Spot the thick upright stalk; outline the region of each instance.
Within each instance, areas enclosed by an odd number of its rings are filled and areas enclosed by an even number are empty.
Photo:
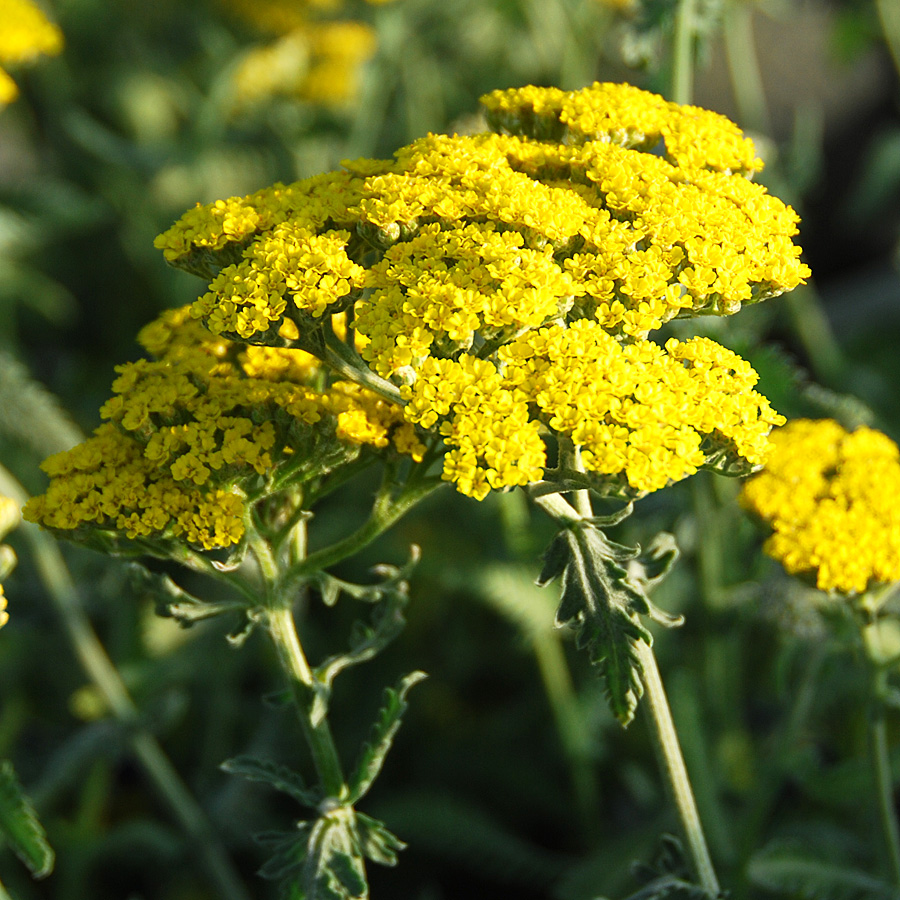
[[[325,793],[335,799],[343,799],[346,787],[340,761],[325,714],[317,715],[315,710],[318,684],[307,660],[297,633],[291,608],[279,607],[268,610],[268,625],[282,666],[288,675],[291,687],[298,709],[301,725],[312,755],[314,764]]]
[[[895,0],[876,0],[875,5],[881,24],[884,37],[893,58],[898,73],[900,73],[900,7]]]
[[[696,0],[679,0],[676,13],[674,38],[672,56],[671,99],[678,104],[688,104],[692,102],[695,34],[696,30]]]
[[[738,113],[739,124],[744,128],[767,134],[771,134],[771,122],[756,49],[752,23],[753,7],[742,0],[730,0],[725,9],[723,34],[725,43],[727,64]]]
[[[637,641],[636,648],[642,665],[646,695],[645,702],[652,733],[661,769],[677,811],[686,845],[696,876],[701,886],[713,897],[719,896],[720,888],[711,860],[665,692],[652,649],[642,641]]]
[[[868,719],[870,760],[874,779],[882,833],[888,855],[894,886],[900,889],[900,832],[894,799],[893,779],[890,764],[885,711],[885,700],[888,690],[887,670],[883,661],[877,624],[869,624],[862,629],[871,673],[871,686],[870,707]]]

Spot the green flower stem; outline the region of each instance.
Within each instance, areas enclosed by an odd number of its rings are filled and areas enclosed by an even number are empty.
[[[533,635],[532,646],[546,694],[555,720],[557,731],[566,755],[576,803],[585,828],[590,829],[595,821],[599,805],[598,785],[587,745],[587,733],[558,631],[545,631]]]
[[[679,0],[675,20],[675,29],[672,54],[671,99],[678,104],[688,104],[692,101],[696,8],[696,0]]]
[[[2,883],[0,883],[0,900],[14,900],[8,893],[5,889]]]
[[[888,692],[888,669],[884,664],[877,622],[863,626],[863,639],[869,663],[871,676],[871,694],[868,720],[870,757],[875,783],[882,832],[889,858],[894,885],[900,889],[900,832],[894,800],[893,780],[888,749],[885,699]]]
[[[397,387],[371,370],[353,349],[335,335],[328,322],[323,328],[324,342],[322,360],[344,377],[373,391],[390,402],[403,406],[406,402],[401,396]]]
[[[282,589],[286,590],[305,577],[334,565],[354,555],[382,534],[423,498],[441,486],[444,482],[434,479],[424,479],[416,482],[411,479],[396,498],[391,498],[387,486],[383,486],[369,519],[352,534],[330,546],[314,552],[285,572],[281,580]]]
[[[289,676],[291,687],[300,715],[301,724],[322,786],[327,796],[340,800],[346,796],[347,789],[340,761],[327,720],[324,715],[315,718],[313,712],[319,686],[307,660],[297,633],[292,611],[288,605],[271,608],[267,611],[268,626],[282,666]]]
[[[882,28],[883,34],[894,61],[895,66],[900,74],[900,7],[895,0],[876,0],[875,4]]]
[[[561,467],[567,468],[584,475],[585,471],[581,456],[581,450],[567,438],[560,437],[560,459]],[[593,513],[590,497],[590,492],[586,490],[578,490],[573,492],[572,501],[573,508],[583,517],[591,517]]]
[[[21,529],[32,548],[36,566],[61,619],[81,665],[114,716],[125,728],[132,749],[139,763],[185,832],[198,845],[205,868],[225,900],[250,900],[248,895],[203,811],[188,790],[154,737],[140,725],[140,714],[81,607],[75,586],[55,541],[33,524],[23,522]],[[24,489],[0,466],[0,492],[22,503],[26,500]]]
[[[636,647],[643,671],[643,679],[646,693],[645,700],[659,763],[677,811],[688,851],[698,881],[711,897],[717,897],[721,891],[711,860],[665,692],[652,648],[642,641],[636,641]]]
[[[666,695],[653,651],[643,640],[637,640],[634,645],[642,669],[646,708],[650,719],[651,731],[660,767],[679,818],[689,855],[698,881],[711,897],[719,896],[720,887],[714,870]],[[584,517],[558,494],[535,498],[535,502],[562,525],[571,525]]]
[[[840,391],[845,384],[844,373],[846,368],[843,355],[830,324],[823,310],[817,293],[810,284],[800,285],[784,297],[784,302],[794,333],[798,336],[809,359],[812,371],[821,382]]]
[[[744,128],[766,134],[771,134],[771,121],[756,50],[752,24],[753,6],[741,0],[731,0],[727,4],[724,15],[724,35],[726,58],[740,123]]]

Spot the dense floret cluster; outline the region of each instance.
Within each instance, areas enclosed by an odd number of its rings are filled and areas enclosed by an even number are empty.
[[[773,529],[764,549],[791,573],[810,575],[821,590],[860,594],[875,585],[900,581],[900,509],[896,503],[900,493],[900,450],[886,435],[864,426],[850,433],[833,420],[796,420],[771,434],[773,447],[764,471],[749,481],[743,488],[742,503]]]
[[[424,448],[397,407],[350,382],[327,382],[317,360],[300,350],[240,346],[210,333],[184,309],[170,311],[142,331],[138,340],[156,359],[142,360],[119,367],[113,396],[100,411],[106,422],[83,444],[48,459],[43,466],[52,479],[47,492],[26,505],[27,518],[63,532],[89,528],[123,532],[127,538],[178,538],[207,549],[231,546],[242,538],[247,501],[277,489],[287,470],[294,485],[325,473],[356,456],[362,446],[394,449],[418,457]]]
[[[359,365],[400,390],[406,421],[425,431],[437,428],[447,448],[443,475],[470,496],[539,480],[548,466],[548,436],[576,445],[589,475],[633,494],[657,489],[724,455],[745,471],[763,462],[768,429],[782,420],[753,389],[757,377],[746,363],[710,341],[670,342],[664,349],[646,338],[673,316],[724,315],[797,286],[809,274],[792,239],[798,227],[795,212],[748,179],[761,165],[750,143],[728,119],[624,85],[597,84],[577,93],[539,87],[492,93],[481,100],[497,132],[465,136],[430,135],[396,152],[394,159],[345,162],[341,171],[196,208],[156,240],[169,262],[208,278],[209,287],[192,308],[212,331],[249,344],[281,345],[285,322],[297,329],[297,346],[316,350],[310,338],[334,313],[349,312],[358,336]]]

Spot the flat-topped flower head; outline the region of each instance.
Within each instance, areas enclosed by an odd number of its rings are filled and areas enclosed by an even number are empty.
[[[49,21],[41,9],[30,0],[5,0],[2,7],[3,23],[0,29],[0,66],[15,66],[30,63],[39,55],[54,55],[59,53],[63,46],[63,37],[58,27]],[[18,87],[4,69],[0,67],[0,105],[11,102],[18,94]]]
[[[302,336],[317,329],[324,316],[357,306],[359,332],[370,342],[367,359],[381,375],[421,363],[433,352],[446,358],[484,342],[493,344],[555,320],[593,319],[618,338],[642,338],[674,316],[725,315],[798,286],[809,274],[792,239],[798,229],[796,213],[744,176],[759,168],[751,145],[731,122],[716,114],[676,105],[627,85],[596,85],[578,93],[535,88],[491,94],[484,101],[498,125],[517,134],[431,135],[397,151],[394,161],[364,160],[346,164],[343,171],[195,208],[156,240],[169,262],[208,278],[210,287],[193,308],[213,332],[255,343],[274,344],[282,321],[293,320]],[[532,125],[556,115],[558,135]]]
[[[299,350],[240,346],[211,334],[184,309],[169,311],[142,331],[138,340],[157,358],[119,366],[113,396],[100,411],[106,421],[87,442],[48,459],[42,466],[52,479],[45,494],[29,502],[24,513],[29,519],[76,538],[89,538],[92,531],[108,532],[114,539],[181,539],[205,549],[229,547],[242,539],[247,504],[267,495],[321,476],[356,457],[363,447],[388,448],[418,457],[424,449],[399,408],[353,384],[329,380],[316,359]]]
[[[796,420],[771,434],[773,448],[764,470],[744,485],[741,502],[773,531],[765,545],[766,552],[782,563],[788,573],[809,576],[820,590],[851,594],[862,593],[877,585],[900,581],[900,451],[894,442],[878,431],[863,426],[850,433],[833,420],[800,420]]]

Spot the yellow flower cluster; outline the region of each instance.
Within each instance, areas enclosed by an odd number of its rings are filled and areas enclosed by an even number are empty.
[[[0,30],[0,62],[3,66],[27,63],[40,54],[55,55],[61,51],[63,44],[62,34],[57,26],[50,22],[39,7],[29,0],[4,0],[2,6],[3,24]],[[18,94],[18,88],[13,80],[4,69],[0,66],[0,104],[10,103]]]
[[[170,263],[208,277],[209,289],[192,308],[213,332],[252,343],[315,348],[309,337],[326,317],[346,310],[357,333],[360,363],[403,390],[406,421],[424,429],[439,428],[448,448],[443,475],[471,496],[539,479],[546,465],[547,429],[577,444],[589,471],[629,492],[650,491],[684,477],[719,453],[750,467],[762,463],[768,429],[781,419],[753,389],[757,377],[746,363],[708,340],[658,346],[645,338],[672,317],[728,313],[798,286],[809,274],[796,245],[797,214],[746,177],[759,167],[750,143],[722,116],[674,104],[628,85],[597,85],[576,93],[536,87],[489,95],[484,101],[497,127],[521,134],[430,135],[396,152],[394,160],[345,161],[343,171],[194,209],[156,240]]]
[[[497,130],[538,137],[546,135],[570,144],[600,141],[648,151],[658,150],[666,159],[682,168],[747,173],[759,171],[764,164],[756,155],[752,141],[744,137],[739,128],[725,116],[694,106],[677,104],[627,84],[595,83],[587,89],[572,91],[529,86],[519,89],[494,91],[481,99],[491,123]]]
[[[499,348],[498,365],[465,354],[457,360],[427,359],[414,385],[405,388],[407,418],[428,429],[438,425],[446,443],[454,449],[445,457],[444,478],[456,482],[459,491],[481,499],[491,490],[540,480],[547,458],[541,435],[547,429],[580,447],[585,470],[602,476],[603,483],[636,494],[653,491],[696,472],[716,450],[724,449],[755,466],[764,461],[770,427],[785,422],[753,388],[758,377],[746,361],[708,339],[668,340],[665,349],[651,342],[621,344],[594,323],[583,319],[568,327],[553,325],[527,333]]]
[[[256,347],[242,348],[207,332],[185,309],[170,311],[142,331],[138,339],[157,359],[121,365],[112,396],[100,412],[107,421],[88,441],[43,463],[52,480],[45,495],[29,501],[24,514],[31,520],[64,531],[98,527],[124,533],[127,538],[177,537],[207,549],[231,546],[243,536],[245,503],[287,463],[303,478],[323,473],[355,455],[363,444],[383,449],[392,443],[401,452],[418,457],[424,449],[399,409],[355,385],[339,382],[322,391],[310,385],[323,377],[316,360],[301,351]]]
[[[900,581],[900,450],[886,435],[865,426],[849,433],[833,420],[796,420],[771,435],[773,448],[765,469],[745,485],[741,497],[743,505],[762,519],[773,531],[765,546],[766,552],[781,562],[789,573],[814,575],[818,589],[850,594],[863,592],[876,585]]]
[[[346,307],[363,287],[374,289],[360,310],[379,370],[393,369],[397,308],[418,319],[426,280],[440,293],[449,282],[459,319],[493,328],[481,308],[516,307],[505,292],[509,278],[483,275],[485,268],[519,266],[521,289],[530,295],[522,321],[505,323],[510,327],[536,327],[561,313],[596,318],[608,331],[640,339],[674,316],[735,313],[744,303],[760,301],[796,287],[810,275],[792,239],[797,230],[797,214],[759,186],[719,165],[727,149],[715,154],[715,133],[725,148],[735,127],[705,130],[705,143],[684,125],[698,118],[655,96],[626,85],[599,86],[639,97],[674,134],[682,134],[709,165],[695,168],[607,139],[572,145],[507,135],[429,136],[397,152],[395,162],[365,160],[347,164],[342,172],[194,209],[156,240],[171,263],[208,276],[214,283],[194,309],[216,331],[255,341],[283,317],[305,309],[320,315]],[[303,234],[305,241],[346,231],[350,235],[339,248],[322,252],[326,284],[284,279],[280,268],[295,268],[285,235]],[[431,274],[428,250],[460,242],[453,271]],[[493,234],[491,255],[505,255],[505,261],[480,261],[473,229]],[[490,335],[468,327],[455,350],[465,350],[469,333],[491,340]],[[382,256],[361,273],[374,247]],[[480,273],[472,286],[467,269]],[[415,268],[424,278],[410,284]],[[432,306],[444,301],[435,293]]]
[[[376,44],[374,31],[368,24],[352,19],[334,19],[335,14],[346,11],[341,0],[226,0],[225,4],[233,14],[256,29],[279,36],[272,43],[255,46],[247,53],[236,70],[233,78],[236,101],[241,104],[275,96],[288,96],[323,105],[342,104],[356,97],[359,68],[373,54]]]
[[[332,231],[317,234],[292,222],[282,222],[247,247],[240,263],[227,266],[211,282],[210,291],[194,305],[194,315],[205,320],[214,333],[230,332],[246,339],[282,326],[288,302],[295,308],[288,317],[290,321],[302,312],[319,319],[327,310],[333,313],[340,308],[344,298],[361,289],[365,270],[347,257],[346,249],[350,236],[348,232]]]

